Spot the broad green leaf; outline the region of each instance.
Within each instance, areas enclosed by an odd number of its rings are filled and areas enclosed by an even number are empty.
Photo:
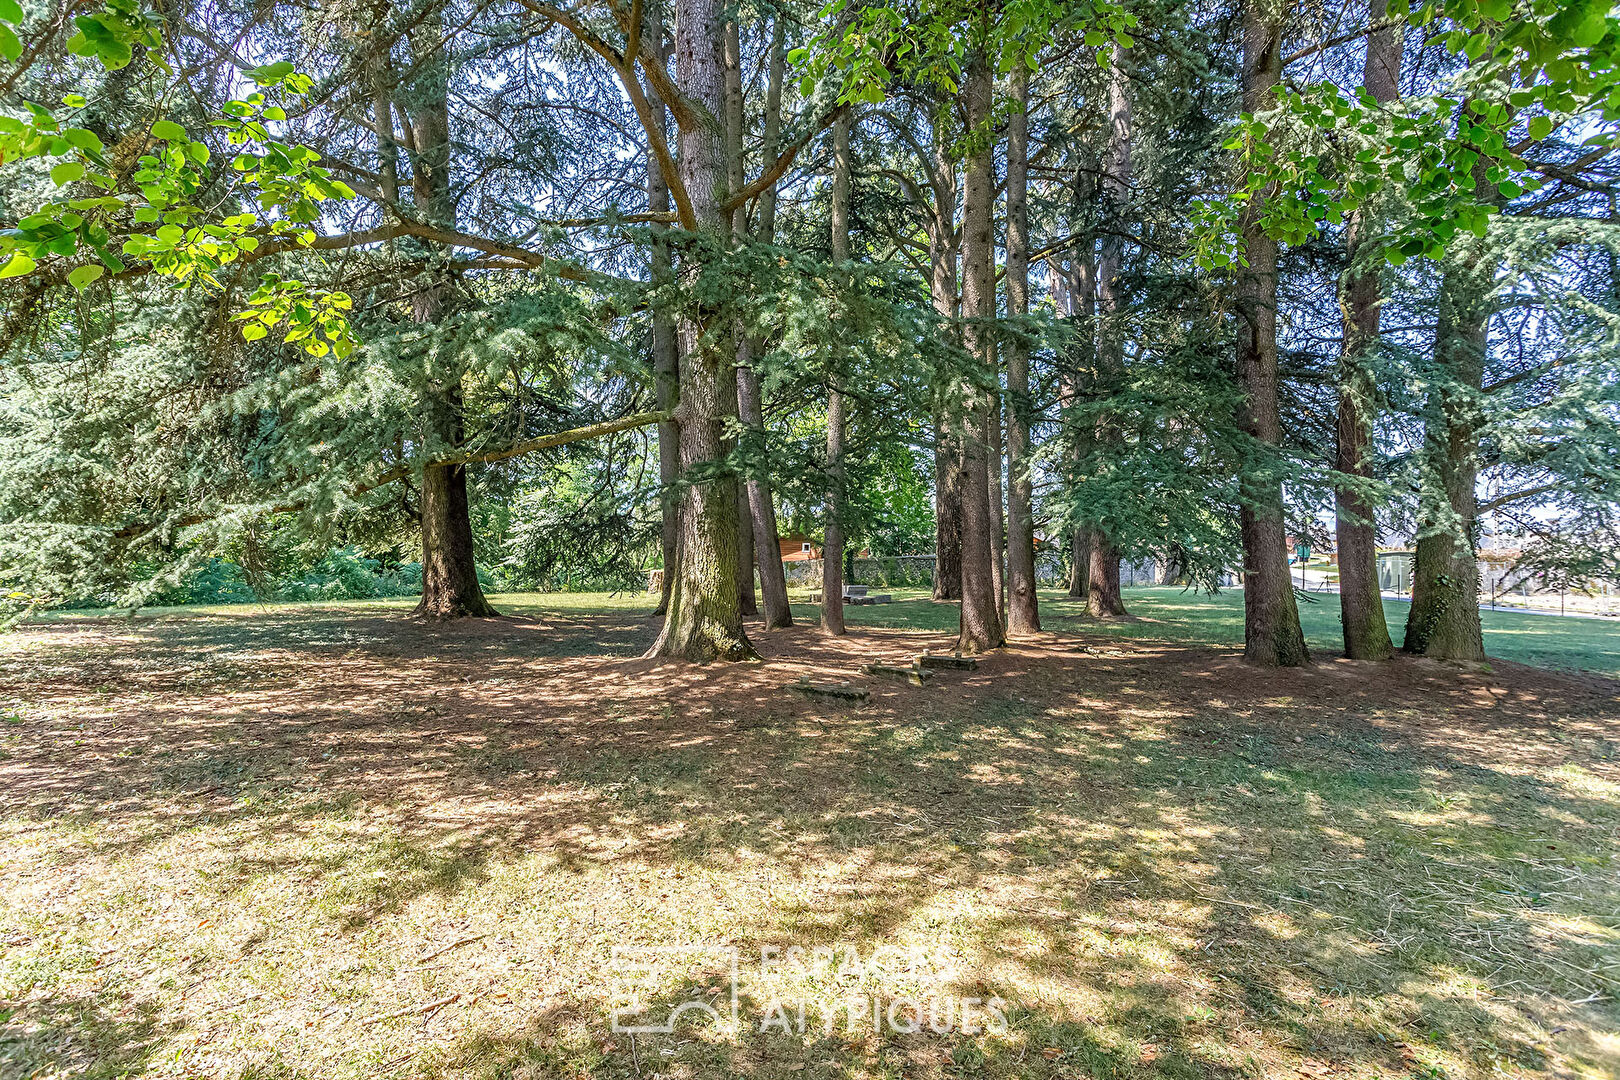
[[[102,277],[105,272],[105,268],[98,264],[88,264],[75,268],[68,276],[68,282],[81,291],[93,282]]]
[[[64,162],[53,167],[50,171],[50,176],[53,182],[59,187],[81,179],[85,173],[85,166],[78,162]]]
[[[6,264],[0,268],[0,279],[5,279],[24,276],[32,272],[37,264],[35,260],[17,251]]]
[[[16,34],[5,24],[0,23],[0,57],[4,57],[9,62],[16,62],[22,54],[22,45]]]
[[[1537,141],[1544,139],[1552,132],[1553,123],[1550,117],[1543,114],[1532,117],[1528,123],[1528,132],[1531,139]]]
[[[171,141],[188,140],[186,129],[179,124],[168,120],[158,120],[151,128],[152,135],[160,140]]]
[[[25,16],[19,0],[0,0],[0,21],[6,22],[16,25],[21,25]]]

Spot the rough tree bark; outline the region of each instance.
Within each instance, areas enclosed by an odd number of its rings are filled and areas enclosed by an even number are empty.
[[[844,438],[845,430],[844,396],[837,384],[842,375],[835,362],[828,389],[826,461],[828,489],[824,538],[821,630],[827,634],[842,635],[846,632],[843,601],[845,545],[843,531]],[[851,122],[845,116],[834,123],[832,132],[834,165],[832,192],[830,250],[834,263],[844,263],[849,257],[849,225],[851,173],[849,141]]]
[[[992,566],[995,550],[990,499],[988,434],[992,396],[987,383],[995,371],[993,321],[996,311],[993,265],[994,138],[991,118],[993,70],[981,44],[969,61],[963,89],[970,148],[966,163],[962,233],[963,285],[962,306],[968,350],[978,362],[978,377],[963,388],[961,440],[966,479],[961,516],[962,548],[961,562],[962,592],[958,647],[965,654],[978,654],[1003,645],[1004,631],[996,601]]]
[[[739,26],[734,16],[725,23],[725,143],[728,191],[739,191],[744,185],[743,100]],[[739,514],[737,575],[740,610],[744,616],[758,616],[758,605],[754,586],[755,546],[751,504],[745,476],[735,474],[732,478]],[[733,329],[733,345],[739,420],[742,412],[744,371],[750,369],[749,343],[740,325]],[[733,210],[725,224],[734,241],[746,238],[746,207],[740,206]],[[730,450],[736,450],[735,439],[728,441]]]
[[[1124,298],[1121,280],[1125,243],[1120,228],[1127,219],[1133,168],[1133,110],[1125,64],[1117,58],[1109,70],[1109,133],[1100,188],[1105,215],[1114,225],[1103,232],[1096,267],[1098,377],[1109,387],[1116,386],[1124,371]],[[1093,616],[1111,617],[1127,615],[1120,591],[1120,553],[1105,529],[1094,525],[1091,531],[1087,609]],[[1118,425],[1106,418],[1097,424],[1095,439],[1104,451],[1120,442]]]
[[[780,549],[779,529],[767,470],[752,469],[745,482],[760,583],[765,629],[784,628],[793,625]],[[760,383],[752,364],[757,343],[741,338],[738,347],[738,388],[740,421],[755,441],[754,450],[762,460],[768,459],[769,448],[765,438]],[[783,17],[779,15],[773,20],[764,121],[763,157],[769,162],[779,152],[781,119],[781,97],[786,61]],[[767,244],[775,242],[776,185],[772,184],[760,194],[756,240]],[[741,228],[741,210],[733,227]]]
[[[680,499],[676,484],[679,473],[679,426],[672,418],[657,425],[660,488],[662,575],[661,597],[655,615],[666,615],[676,574],[678,551]],[[667,310],[656,307],[651,314],[652,358],[657,409],[672,416],[679,396],[679,351],[674,322]],[[673,267],[663,225],[655,224],[651,227],[650,279],[656,284],[673,281]],[[670,188],[656,159],[649,153],[647,182],[649,211],[666,214],[670,208]],[[653,52],[666,65],[669,49],[660,21],[655,17],[648,21],[656,37]],[[664,105],[653,96],[653,104],[659,129],[667,134],[667,117]]]
[[[986,447],[988,492],[991,519],[990,532],[992,550],[991,569],[996,608],[1004,628],[1006,621],[1006,601],[1005,516],[1003,474],[1004,451],[1002,414],[1003,398],[998,391],[990,395],[985,443]],[[999,383],[999,350],[993,345],[994,376]]]
[[[1081,355],[1095,355],[1096,289],[1096,270],[1093,243],[1087,242],[1079,246],[1072,257],[1070,291],[1071,314],[1076,319],[1078,339],[1073,347]],[[1069,594],[1071,598],[1089,600],[1091,573],[1091,536],[1089,530],[1082,526],[1074,529],[1070,537],[1071,555]],[[1081,391],[1082,374],[1073,365],[1065,372],[1063,386],[1065,410],[1073,407]]]
[[[1240,409],[1239,424],[1267,457],[1246,468],[1242,483],[1241,531],[1244,550],[1245,659],[1267,666],[1298,666],[1309,662],[1288,567],[1282,483],[1268,457],[1282,441],[1278,397],[1277,311],[1277,244],[1261,227],[1263,199],[1250,202],[1241,221],[1248,265],[1238,277],[1237,376],[1245,397]],[[1266,6],[1273,0],[1247,0],[1243,13],[1242,99],[1244,111],[1257,112],[1270,108],[1281,77],[1281,18]]]
[[[1435,354],[1439,376],[1425,403],[1424,478],[1418,513],[1418,534],[1412,572],[1412,594],[1402,651],[1432,658],[1476,662],[1485,660],[1478,600],[1478,570],[1475,552],[1478,530],[1477,483],[1485,354],[1488,347],[1488,322],[1494,308],[1497,268],[1485,242],[1469,236],[1452,240],[1442,272]],[[1486,172],[1493,163],[1483,156],[1472,169],[1476,191],[1495,194]]]
[[[678,420],[682,490],[677,568],[665,624],[649,655],[702,661],[758,658],[745,633],[737,590],[738,506],[733,483],[723,466],[727,422],[736,418],[735,355],[706,332],[715,316],[708,310],[684,311],[679,321],[680,369]],[[691,107],[690,118],[679,124],[678,180],[688,201],[693,225],[721,247],[726,237],[726,216],[722,210],[727,176],[723,127],[725,101],[723,5],[717,0],[677,0],[675,43],[676,82]],[[699,267],[682,267],[689,274]]]
[[[933,597],[937,602],[961,599],[961,515],[965,478],[960,444],[952,428],[955,409],[947,386],[936,386],[933,416],[934,427],[936,546]],[[960,315],[957,269],[959,246],[956,230],[957,174],[943,122],[936,118],[933,134],[929,179],[932,192],[932,214],[928,224],[931,298],[934,309],[952,327]]]
[[[1007,380],[1008,520],[1007,543],[1007,629],[1009,636],[1034,634],[1041,630],[1036,589],[1032,483],[1029,473],[1029,428],[1030,396],[1028,351],[1020,341],[1009,345],[1006,360]],[[1028,71],[1019,63],[1011,78],[1015,110],[1009,118],[1007,161],[1005,292],[1008,315],[1016,319],[1029,314],[1028,174]]]
[[[1343,312],[1343,344],[1340,358],[1335,469],[1346,476],[1369,479],[1374,379],[1366,360],[1379,335],[1381,294],[1379,269],[1357,265],[1357,256],[1369,227],[1364,211],[1356,211],[1347,222],[1345,241],[1351,268],[1340,298]],[[1347,657],[1360,660],[1384,660],[1393,652],[1376,569],[1377,533],[1373,506],[1362,489],[1351,483],[1335,487],[1337,551],[1343,637]],[[1398,98],[1403,36],[1399,27],[1390,26],[1369,35],[1362,85],[1382,104]],[[1384,21],[1386,0],[1369,0],[1369,26]]]
[[[498,615],[483,595],[476,573],[465,464],[425,466],[421,480],[422,596],[414,616],[435,619]],[[418,65],[413,87],[411,177],[416,210],[434,224],[454,228],[455,205],[451,190],[451,162],[448,84],[437,20],[429,20],[412,39]],[[435,376],[423,407],[429,442],[452,452],[464,439],[460,366],[452,361],[449,371]],[[428,325],[441,318],[449,285],[439,270],[431,265],[426,272],[436,279],[417,291],[413,299],[413,319]]]

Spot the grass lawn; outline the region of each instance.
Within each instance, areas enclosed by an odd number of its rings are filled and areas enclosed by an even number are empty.
[[[1085,615],[1081,604],[1052,589],[1041,594],[1043,627],[1062,632],[1086,631],[1136,639],[1241,646],[1244,637],[1242,590],[1228,590],[1211,597],[1172,587],[1136,587],[1123,590],[1126,608],[1141,621],[1095,621]],[[1487,611],[1482,613],[1486,651],[1489,656],[1542,667],[1593,672],[1620,677],[1620,619],[1566,618]],[[846,608],[849,622],[879,626],[914,626],[954,631],[957,617],[953,606],[933,604],[922,590],[896,589],[896,604]],[[1323,658],[1342,655],[1342,635],[1337,594],[1314,594],[1299,605],[1302,623],[1312,653]],[[1403,636],[1408,603],[1385,599],[1386,619],[1397,646]],[[802,609],[814,618],[818,607],[805,604]]]
[[[496,603],[515,617],[430,627],[403,617],[411,602],[170,611],[131,621],[66,614],[0,637],[0,1077],[505,1078],[1376,1078],[1617,1077],[1620,1069],[1620,687],[1605,678],[1498,663],[1485,673],[1402,659],[1378,667],[1326,660],[1305,671],[1261,672],[1237,660],[1242,601],[1147,588],[1126,598],[1142,621],[1095,624],[1051,598],[1045,636],[916,687],[868,678],[862,664],[949,649],[955,609],[920,599],[850,610],[851,637],[833,642],[804,627],[755,635],[764,663],[702,667],[638,659],[656,631],[645,596],[505,596]],[[1617,673],[1616,629],[1599,622],[1487,613],[1492,656]],[[639,996],[644,1021],[694,999],[729,1015],[736,988],[734,1028],[691,1014],[671,1034],[614,1032],[609,1014]],[[801,677],[870,688],[860,706],[815,704],[784,688]],[[1304,610],[1313,645],[1329,657],[1338,629],[1328,599]]]

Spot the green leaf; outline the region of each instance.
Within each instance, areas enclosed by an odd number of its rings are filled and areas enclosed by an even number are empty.
[[[1550,134],[1553,128],[1552,118],[1543,114],[1532,117],[1528,123],[1528,131],[1530,139],[1537,141],[1544,139]]]
[[[63,96],[61,100],[63,105],[70,108],[84,108],[87,104],[87,100],[83,95],[75,93],[70,93]]]
[[[160,140],[171,141],[189,140],[186,131],[181,125],[169,120],[158,120],[151,128],[152,135]]]
[[[16,25],[21,25],[24,19],[24,14],[19,0],[0,0],[0,21],[6,22]]]
[[[261,323],[255,322],[250,322],[243,326],[241,332],[244,339],[250,341],[261,339],[267,336],[268,331]]]
[[[1508,18],[1512,10],[1512,0],[1480,0],[1478,10],[1484,18],[1495,21],[1502,21]]]
[[[83,128],[70,127],[63,130],[62,135],[71,145],[90,154],[100,154],[104,148],[102,141],[95,133]]]
[[[6,25],[0,22],[0,57],[4,57],[9,62],[16,62],[22,54],[22,44],[14,32]]]
[[[0,279],[5,279],[24,276],[32,272],[37,264],[35,260],[17,251],[6,264],[0,268]]]
[[[54,184],[60,187],[82,178],[85,173],[85,166],[78,162],[64,162],[53,167],[50,171],[50,176]]]
[[[68,276],[69,283],[81,291],[93,282],[102,277],[105,272],[105,268],[98,264],[87,264],[74,269]]]

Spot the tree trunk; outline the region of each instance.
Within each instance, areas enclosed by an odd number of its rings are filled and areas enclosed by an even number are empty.
[[[1001,647],[1005,638],[995,594],[994,564],[996,548],[989,482],[990,452],[986,437],[990,429],[992,398],[988,383],[996,371],[993,321],[996,311],[993,265],[994,138],[991,124],[992,71],[982,46],[970,59],[964,85],[967,125],[972,147],[966,165],[962,237],[963,269],[962,307],[968,350],[979,364],[978,378],[963,387],[964,422],[960,425],[966,481],[962,509],[962,595],[958,648],[967,655]]]
[[[1309,663],[1288,566],[1282,484],[1268,459],[1244,467],[1240,521],[1245,560],[1244,577],[1246,660],[1265,666],[1297,666]],[[1275,454],[1282,441],[1278,399],[1277,308],[1277,244],[1262,229],[1263,199],[1250,202],[1241,221],[1248,266],[1239,272],[1237,303],[1238,314],[1237,377],[1244,396],[1239,424],[1267,456]],[[1251,113],[1270,108],[1281,76],[1281,23],[1264,8],[1265,0],[1248,0],[1244,9],[1243,108]]]
[[[763,407],[758,377],[751,365],[756,343],[744,339],[739,341],[738,386],[740,419],[745,431],[756,441],[752,449],[762,464],[748,473],[746,490],[760,584],[765,629],[788,628],[793,622],[781,557],[779,531],[767,467],[769,452],[763,420]],[[780,15],[773,22],[764,125],[764,159],[771,160],[778,151],[780,139],[781,91],[785,70],[784,23]],[[776,190],[774,184],[760,194],[757,240],[763,243],[775,242]],[[741,229],[740,212],[734,226]]]
[[[844,397],[836,382],[843,376],[836,357],[828,392],[827,425],[827,470],[828,492],[823,554],[822,631],[827,634],[842,635],[846,632],[843,601],[844,567],[843,505],[844,501]],[[849,143],[850,123],[846,116],[834,122],[833,129],[834,172],[833,177],[830,248],[832,261],[842,263],[849,259],[849,222],[851,171]]]
[[[932,598],[939,602],[962,599],[961,561],[962,540],[961,527],[962,502],[965,485],[961,447],[953,429],[955,407],[945,384],[934,387],[935,481],[936,551]],[[936,119],[929,176],[933,199],[933,213],[928,225],[931,273],[930,280],[931,299],[935,311],[953,328],[960,313],[957,274],[959,247],[956,231],[956,169],[950,154],[950,142],[942,121]]]
[[[679,437],[681,474],[690,481],[682,488],[677,568],[664,627],[649,655],[702,661],[757,658],[743,627],[737,585],[739,526],[734,479],[722,469],[728,425],[736,419],[735,352],[715,339],[712,311],[700,308],[683,312],[679,327],[680,354]],[[724,31],[719,0],[677,0],[675,53],[677,83],[695,108],[696,117],[679,131],[679,179],[699,229],[722,248],[728,232],[721,208],[727,173],[724,140]]]
[[[1079,527],[1070,534],[1070,579],[1068,596],[1074,599],[1087,600],[1089,609],[1089,595],[1091,578],[1091,536],[1088,530]]]
[[[1041,630],[1036,589],[1032,482],[1030,477],[1029,442],[1030,389],[1028,351],[1020,340],[1009,345],[1006,361],[1007,375],[1008,524],[1007,537],[1007,628],[1009,636],[1031,635]],[[1009,119],[1006,211],[1007,215],[1005,288],[1008,315],[1015,319],[1029,315],[1028,185],[1028,71],[1019,63],[1011,75],[1015,110]]]
[[[949,431],[952,421],[943,410],[936,409],[934,421],[936,442],[934,451],[935,479],[936,551],[932,599],[939,601],[961,600],[961,524],[962,496],[965,480],[960,448]]]
[[[1343,346],[1340,362],[1335,469],[1343,475],[1365,479],[1372,477],[1368,456],[1371,443],[1374,378],[1365,360],[1370,349],[1375,348],[1379,333],[1381,295],[1379,270],[1357,267],[1356,260],[1369,224],[1363,211],[1355,211],[1346,225],[1346,245],[1350,268],[1341,303],[1343,311]],[[1337,552],[1342,626],[1346,657],[1361,660],[1384,660],[1393,652],[1376,569],[1377,533],[1374,508],[1363,490],[1351,483],[1335,487]],[[1362,83],[1379,103],[1397,99],[1402,52],[1401,28],[1388,27],[1370,34]],[[1384,20],[1386,0],[1370,0],[1369,24]]]
[[[1117,550],[1110,545],[1100,533],[1092,532],[1088,549],[1088,575],[1087,604],[1089,614],[1098,617],[1117,617],[1125,614],[1121,595],[1120,572],[1120,557]]]
[[[662,568],[661,596],[655,615],[666,615],[677,570],[680,500],[676,482],[679,474],[679,427],[673,418],[657,424],[659,462]],[[679,401],[679,356],[675,325],[667,310],[654,309],[651,314],[652,358],[657,409],[671,415]],[[650,279],[655,283],[673,280],[672,260],[662,225],[652,225]],[[667,214],[671,204],[668,184],[655,158],[649,153],[647,185],[649,210]],[[650,21],[657,36],[655,52],[666,61],[668,50],[660,23],[655,19]],[[653,100],[659,126],[667,131],[667,119],[663,103]]]
[[[1497,267],[1484,240],[1456,237],[1447,252],[1439,294],[1439,318],[1435,346],[1437,377],[1425,404],[1424,474],[1418,514],[1418,534],[1412,572],[1412,593],[1403,646],[1405,652],[1441,659],[1477,662],[1485,660],[1478,600],[1478,570],[1475,552],[1478,528],[1476,485],[1479,463],[1479,434],[1483,421],[1480,408],[1490,315],[1493,309]],[[1482,156],[1472,170],[1477,192],[1495,191],[1486,174],[1492,162]]]
[[[1094,259],[1094,244],[1089,242],[1081,245],[1073,257],[1070,293],[1071,314],[1076,321],[1078,340],[1073,347],[1082,355],[1095,355],[1096,283],[1096,269]],[[1071,536],[1071,557],[1069,597],[1089,600],[1092,535],[1089,530],[1082,526],[1075,528]],[[1065,410],[1072,408],[1081,391],[1081,373],[1072,366],[1065,374],[1063,388]]]
[[[1004,627],[1006,622],[1005,507],[1004,501],[1003,460],[1002,395],[992,392],[988,405],[988,427],[985,439],[987,450],[987,473],[991,526],[992,559],[991,568],[996,609]],[[995,374],[999,382],[999,351],[991,344],[997,367]]]
[[[1097,340],[1099,381],[1116,391],[1124,375],[1124,324],[1125,306],[1122,282],[1125,243],[1121,231],[1128,219],[1133,167],[1133,106],[1123,61],[1117,58],[1109,70],[1109,135],[1101,185],[1105,216],[1113,225],[1102,234],[1096,270],[1096,293],[1099,311]],[[1105,528],[1094,525],[1091,540],[1088,609],[1093,616],[1111,617],[1127,615],[1120,591],[1120,554]],[[1118,424],[1106,418],[1097,424],[1095,440],[1105,453],[1121,443]]]
[[[733,17],[725,23],[725,127],[728,192],[739,190],[744,186],[743,99],[741,80],[740,33],[737,21]],[[759,612],[754,586],[755,544],[751,504],[745,476],[735,476],[733,482],[738,501],[739,533],[737,574],[740,612],[747,617],[757,616]],[[733,335],[739,418],[741,413],[743,371],[751,365],[749,346],[742,325],[733,328]],[[746,236],[746,209],[738,206],[732,213],[727,226],[734,240],[744,240]],[[732,450],[736,449],[736,440],[730,440]]]
[[[441,619],[498,614],[484,597],[476,573],[465,465],[429,466],[423,470],[420,504],[422,549],[422,597],[413,614],[419,617]],[[417,48],[419,72],[411,93],[418,106],[412,110],[413,152],[411,158],[413,195],[417,212],[435,225],[454,227],[455,205],[450,186],[451,160],[447,78],[439,51],[441,44],[436,20],[430,20],[418,29],[427,45]],[[455,451],[465,439],[459,367],[430,391],[425,406],[428,442],[437,450]],[[441,318],[448,285],[434,266],[426,273],[440,279],[417,291],[413,300],[413,321],[427,325]]]

